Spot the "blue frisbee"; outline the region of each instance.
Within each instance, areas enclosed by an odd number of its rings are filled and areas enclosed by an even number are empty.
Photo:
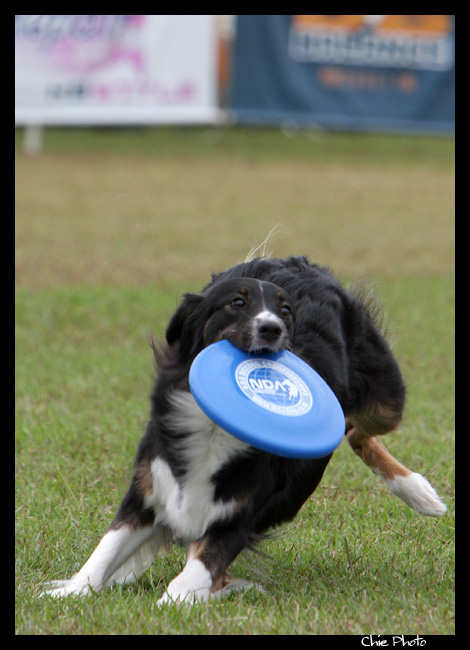
[[[196,357],[190,369],[189,382],[191,391],[198,405],[215,423],[237,438],[259,449],[281,456],[293,458],[319,458],[331,454],[341,442],[345,432],[345,418],[341,407],[334,393],[325,381],[306,363],[291,352],[284,350],[278,353],[249,353],[240,350],[224,339],[207,347]]]

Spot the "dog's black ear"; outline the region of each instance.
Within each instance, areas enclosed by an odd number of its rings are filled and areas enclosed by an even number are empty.
[[[193,339],[194,331],[197,319],[199,305],[204,300],[203,296],[187,293],[184,297],[183,301],[171,319],[166,332],[166,339],[169,345],[181,340],[185,336],[187,340],[186,343]]]

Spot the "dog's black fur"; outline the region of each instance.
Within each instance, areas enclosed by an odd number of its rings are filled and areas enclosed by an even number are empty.
[[[246,311],[241,308],[228,314],[225,309],[252,278],[269,283],[284,291],[282,302],[290,306],[287,347],[311,366],[325,379],[337,397],[346,416],[367,415],[379,431],[396,426],[401,417],[405,396],[405,389],[398,365],[386,340],[377,327],[363,302],[346,290],[327,268],[310,264],[306,258],[294,257],[287,259],[256,259],[216,275],[200,295],[188,294],[171,320],[166,333],[167,347],[156,355],[160,372],[152,396],[152,416],[136,458],[137,468],[147,459],[159,455],[168,462],[175,477],[183,481],[186,467],[178,451],[184,432],[168,429],[161,424],[172,407],[168,397],[174,389],[189,391],[188,374],[194,358],[204,347],[223,337],[242,347],[239,335],[247,321]],[[293,518],[305,501],[315,490],[331,457],[309,460],[286,459],[253,449],[250,454],[235,458],[222,467],[212,478],[215,500],[240,499],[244,504],[232,518],[214,523],[205,533],[219,549],[217,561],[224,570],[240,551],[267,530]],[[141,525],[150,525],[154,518],[152,510],[143,508],[143,499],[134,482],[115,519],[113,526],[136,520]],[[207,331],[207,325],[217,316],[221,327]],[[227,326],[236,322],[235,335],[226,332]],[[388,414],[384,423],[380,411]],[[220,571],[212,569],[215,577]]]
[[[318,485],[330,458],[295,460],[273,455],[237,442],[203,416],[190,395],[188,376],[193,359],[206,346],[224,338],[246,351],[290,349],[324,377],[338,399],[346,417],[346,433],[355,452],[373,469],[382,475],[396,494],[425,514],[441,514],[444,508],[423,476],[404,487],[393,479],[413,474],[392,458],[374,437],[398,427],[404,406],[405,389],[400,370],[387,342],[373,318],[373,308],[341,285],[328,269],[310,263],[303,256],[284,259],[257,258],[215,275],[200,295],[187,294],[170,321],[164,347],[153,346],[159,370],[151,401],[151,418],[136,455],[134,479],[105,537],[81,572],[51,592],[59,596],[129,579],[131,570],[135,575],[149,563],[143,560],[137,569],[132,556],[139,547],[153,540],[152,558],[160,545],[176,538],[189,544],[188,563],[184,571],[168,586],[168,599],[205,598],[226,586],[225,570],[241,550],[255,543],[266,531],[293,518]],[[414,494],[430,499],[431,505],[414,505]],[[133,561],[131,569],[116,570],[127,563]],[[199,489],[201,498],[192,493]]]

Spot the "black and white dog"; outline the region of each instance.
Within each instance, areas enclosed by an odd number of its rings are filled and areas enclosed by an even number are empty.
[[[439,516],[447,509],[427,480],[394,460],[377,438],[399,426],[406,394],[398,365],[374,320],[371,306],[346,290],[326,268],[310,264],[305,257],[285,259],[256,258],[214,276],[200,295],[187,294],[168,325],[165,346],[154,349],[159,371],[151,401],[151,418],[137,453],[132,482],[109,529],[87,562],[71,579],[50,584],[45,591],[53,596],[80,595],[134,579],[175,541],[187,545],[187,560],[183,571],[171,581],[159,602],[193,602],[219,596],[232,589],[247,585],[226,576],[227,567],[244,548],[251,546],[269,529],[293,518],[318,485],[331,457],[309,460],[287,459],[254,449],[220,429],[197,406],[189,389],[188,375],[193,359],[207,345],[225,338],[243,351],[277,351],[289,349],[313,367],[333,389],[346,416],[346,438],[357,455],[386,482],[393,493],[423,515]]]

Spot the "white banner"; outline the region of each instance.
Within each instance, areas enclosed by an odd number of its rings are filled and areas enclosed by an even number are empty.
[[[122,124],[209,123],[215,121],[218,115],[216,81],[217,49],[215,17],[211,15],[15,15],[15,124],[63,125],[82,124]]]

